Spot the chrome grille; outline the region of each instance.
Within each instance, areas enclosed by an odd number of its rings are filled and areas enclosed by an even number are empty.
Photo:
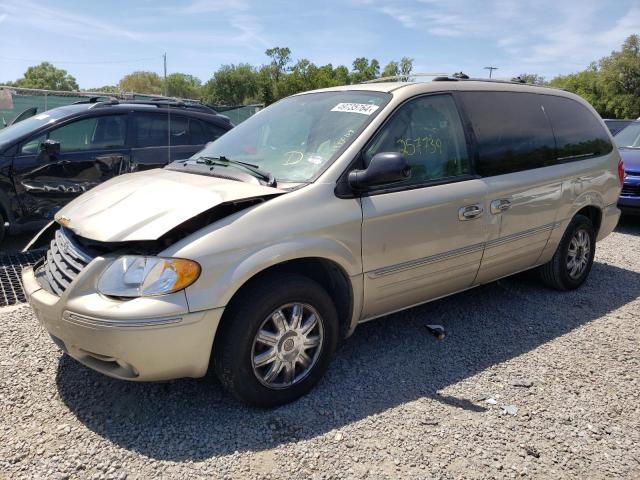
[[[44,289],[58,296],[62,295],[69,285],[76,277],[89,263],[93,258],[71,237],[74,234],[62,228],[55,232],[55,236],[51,243],[43,263],[35,272],[39,283]]]

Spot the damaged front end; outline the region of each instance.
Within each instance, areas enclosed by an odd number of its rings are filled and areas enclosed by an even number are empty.
[[[254,198],[224,203],[211,208],[176,226],[155,240],[137,240],[113,242],[104,242],[81,237],[68,228],[53,221],[39,233],[25,249],[30,250],[49,247],[43,261],[34,266],[34,273],[39,285],[48,292],[60,297],[75,278],[94,258],[107,255],[112,256],[131,255],[154,256],[180,240],[221,219],[264,202],[264,198]]]
[[[151,257],[156,256],[170,246],[203,228],[229,216],[256,206],[285,192],[277,189],[256,185],[249,185],[228,180],[203,177],[175,172],[160,171],[125,176],[100,186],[71,203],[60,211],[53,222],[46,226],[32,241],[26,249],[47,248],[47,252],[42,262],[34,266],[34,274],[40,287],[59,297],[65,292],[77,276],[97,257],[144,256]]]

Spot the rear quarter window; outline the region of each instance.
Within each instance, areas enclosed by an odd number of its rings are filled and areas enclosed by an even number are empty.
[[[460,92],[460,97],[476,137],[478,152],[476,168],[481,176],[491,176],[505,174],[552,165],[555,163],[555,142],[550,123],[543,110],[540,95],[515,92]]]
[[[542,100],[545,110],[550,120],[556,139],[558,161],[569,161],[591,156],[603,155],[611,152],[613,148],[608,133],[597,117],[587,108],[577,101],[569,98],[547,95],[542,95]]]

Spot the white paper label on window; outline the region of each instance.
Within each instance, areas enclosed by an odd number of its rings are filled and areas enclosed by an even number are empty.
[[[366,115],[370,115],[376,111],[380,106],[370,104],[352,103],[339,103],[334,107],[330,110],[337,112],[358,113]]]

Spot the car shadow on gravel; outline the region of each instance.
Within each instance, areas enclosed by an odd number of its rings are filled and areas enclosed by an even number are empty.
[[[457,398],[441,395],[437,392],[491,366],[518,356],[624,305],[640,296],[640,274],[603,263],[595,263],[589,281],[577,291],[561,293],[545,289],[530,275],[520,275],[361,325],[352,337],[343,343],[325,377],[311,393],[294,403],[272,410],[260,410],[244,406],[225,393],[217,382],[190,379],[164,383],[133,383],[114,380],[94,372],[65,356],[61,357],[56,379],[60,397],[80,422],[99,435],[122,447],[156,459],[173,460],[198,460],[231,454],[235,451],[257,451],[269,449],[284,443],[313,438],[370,416],[418,399],[443,403],[479,413],[484,408],[472,398]],[[442,323],[450,335],[440,343],[426,331],[425,323]]]
[[[633,215],[629,214],[623,214],[620,219],[619,223],[616,227],[615,231],[620,233],[637,236],[640,236],[640,214]]]

